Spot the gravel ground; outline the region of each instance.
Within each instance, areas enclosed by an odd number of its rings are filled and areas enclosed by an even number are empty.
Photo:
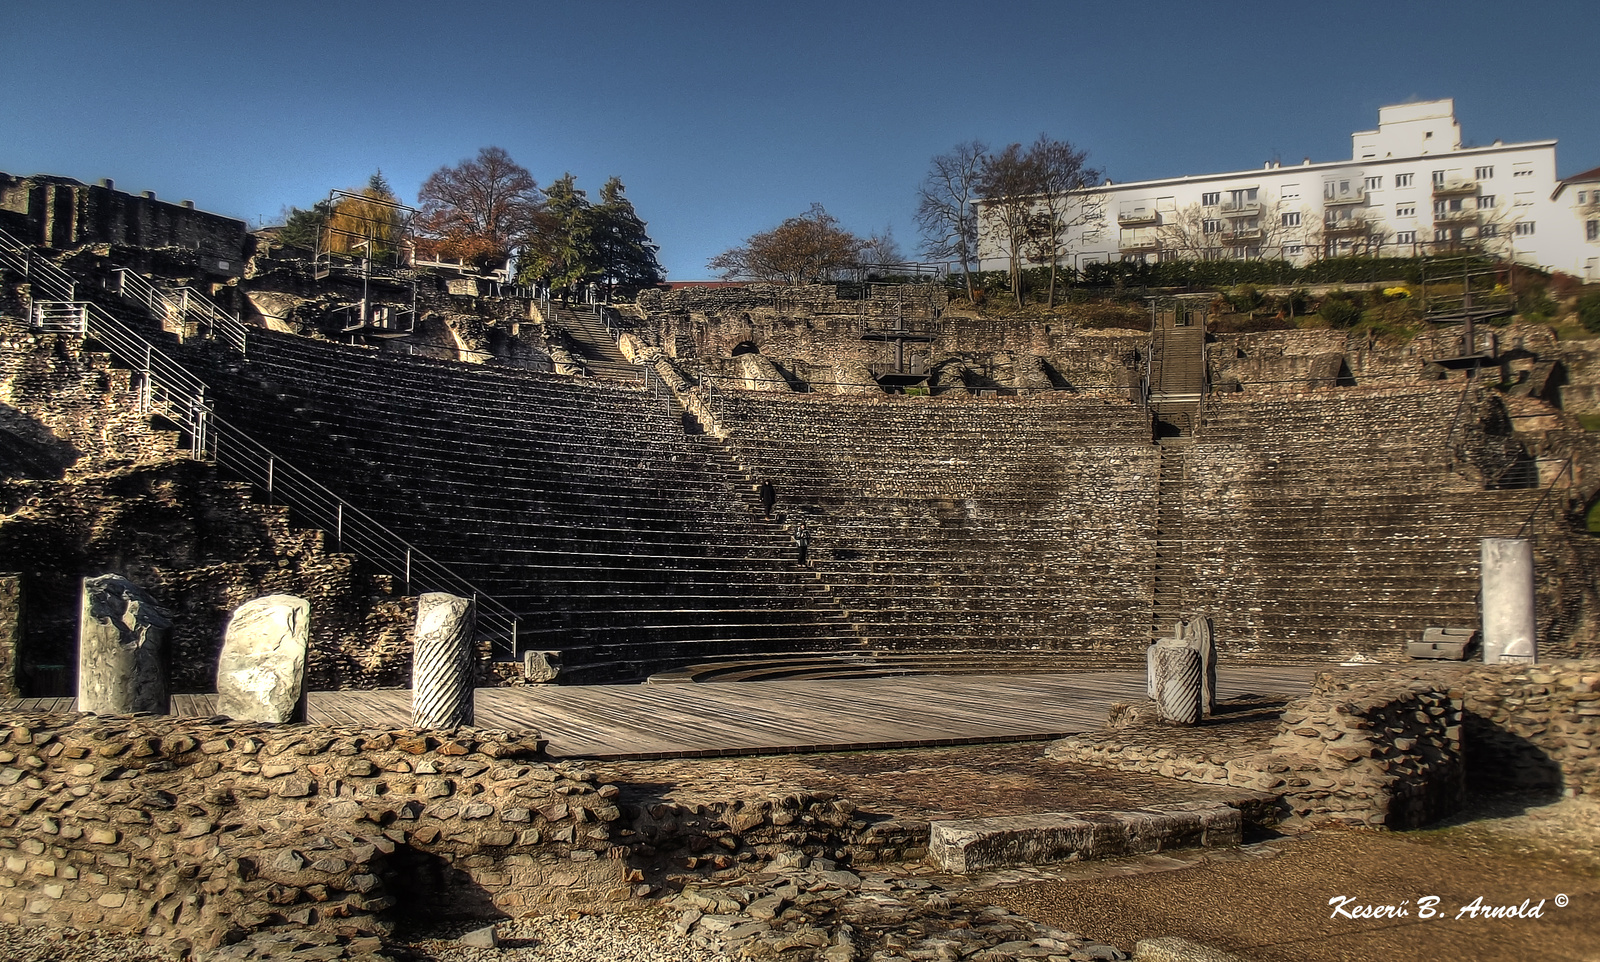
[[[138,938],[94,932],[83,932],[53,928],[0,925],[0,959],[4,962],[172,962],[176,957]]]
[[[613,962],[721,962],[723,956],[694,943],[689,937],[675,934],[672,921],[659,911],[648,910],[624,914],[565,917],[542,917],[504,921],[494,926],[500,942],[498,949],[475,948],[458,944],[454,939],[478,925],[457,926],[410,934],[406,941],[414,958],[428,962]]]

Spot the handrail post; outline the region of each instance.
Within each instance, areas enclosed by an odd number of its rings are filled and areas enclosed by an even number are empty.
[[[411,594],[411,571],[412,559],[410,546],[408,545],[405,550],[404,574],[405,594]]]
[[[273,493],[274,478],[275,460],[274,456],[269,455],[267,461],[266,490],[270,500]]]
[[[336,520],[336,530],[335,535],[336,547],[342,547],[343,511],[344,503],[342,500],[337,503]]]

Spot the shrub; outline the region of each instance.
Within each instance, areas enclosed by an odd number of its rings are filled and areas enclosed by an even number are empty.
[[[1585,294],[1578,299],[1576,308],[1579,321],[1585,329],[1593,333],[1600,333],[1600,292]]]
[[[1362,309],[1349,294],[1341,291],[1330,292],[1319,307],[1318,312],[1322,319],[1332,326],[1340,328],[1348,328],[1361,319]]]

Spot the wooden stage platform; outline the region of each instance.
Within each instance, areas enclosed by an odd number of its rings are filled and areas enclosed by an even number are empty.
[[[628,758],[713,756],[1043,740],[1100,727],[1112,702],[1145,699],[1144,672],[1104,672],[1010,675],[921,675],[869,679],[607,686],[538,686],[478,689],[475,704],[477,727],[537,731],[549,740],[549,753],[559,757]],[[315,724],[394,729],[410,725],[410,690],[311,692],[308,702],[308,719]],[[1307,690],[1316,666],[1242,667],[1219,671],[1219,698],[1250,694],[1290,698]],[[74,698],[0,699],[0,711],[73,711]],[[214,695],[177,695],[172,700],[177,714],[206,716],[214,713]]]

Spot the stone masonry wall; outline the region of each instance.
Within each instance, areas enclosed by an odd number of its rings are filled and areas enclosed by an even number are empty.
[[[1446,816],[1460,806],[1462,790],[1460,703],[1448,693],[1423,683],[1400,684],[1386,678],[1325,690],[1329,675],[1323,674],[1312,694],[1288,705],[1274,734],[1230,741],[1226,728],[1219,728],[1215,739],[1173,750],[1164,736],[1146,740],[1129,731],[1071,736],[1052,745],[1050,755],[1117,769],[1265,792],[1278,797],[1278,822],[1288,830],[1338,825],[1396,829],[1414,828]]]
[[[245,222],[195,209],[192,204],[175,204],[158,200],[152,195],[135,196],[115,189],[109,182],[90,186],[69,178],[44,175],[21,178],[0,172],[0,211],[6,212],[6,226],[25,241],[59,249],[88,244],[105,243],[152,248],[179,248],[196,252],[199,265],[211,273],[237,276],[243,269],[248,233]]]
[[[1590,658],[1533,664],[1416,666],[1391,669],[1391,676],[1444,688],[1463,703],[1464,744],[1468,784],[1484,790],[1559,791],[1569,796],[1600,793],[1600,665],[1600,659]]]
[[[1406,829],[1440,819],[1458,807],[1465,786],[1492,791],[1560,791],[1569,796],[1600,793],[1600,659],[1583,659],[1527,665],[1414,665],[1320,673],[1309,695],[1286,706],[1274,733],[1230,724],[1226,716],[1186,734],[1174,750],[1172,732],[1152,741],[1127,730],[1073,736],[1054,743],[1050,755],[1117,769],[1271,792],[1280,796],[1280,813],[1286,827],[1347,824]]]
[[[478,918],[612,904],[734,872],[819,858],[861,863],[919,857],[926,851],[928,826],[866,815],[832,794],[747,795],[711,806],[651,797],[650,787],[607,785],[581,763],[544,760],[538,738],[488,730],[374,731],[165,717],[19,714],[0,722],[0,922],[103,927],[208,946],[277,924],[319,928],[347,938],[386,934],[398,918]]]

